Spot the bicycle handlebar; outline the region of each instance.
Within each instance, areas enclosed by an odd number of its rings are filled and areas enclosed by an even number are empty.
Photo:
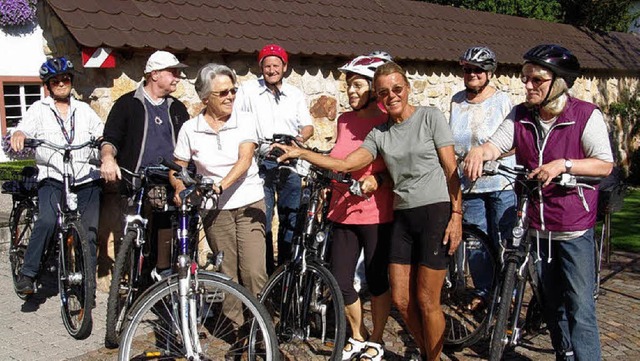
[[[31,148],[36,148],[40,146],[44,146],[54,150],[76,150],[84,148],[88,146],[92,148],[98,148],[100,144],[100,140],[92,137],[89,141],[79,144],[75,145],[69,144],[65,144],[61,145],[53,143],[49,140],[34,138],[26,138],[24,141],[24,147]]]
[[[584,187],[590,189],[595,189],[594,186],[599,184],[603,178],[599,177],[575,175],[568,173],[562,173],[550,181],[553,183],[568,188]],[[496,175],[501,174],[500,171],[506,172],[511,175],[525,177],[532,172],[518,165],[512,168],[502,164],[497,161],[486,161],[483,165],[483,175]]]

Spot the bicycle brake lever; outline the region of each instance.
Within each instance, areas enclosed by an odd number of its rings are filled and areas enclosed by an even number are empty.
[[[498,174],[498,172],[500,164],[498,161],[496,161],[490,160],[492,161],[488,161],[484,162],[483,167],[483,174],[488,175],[494,175]]]

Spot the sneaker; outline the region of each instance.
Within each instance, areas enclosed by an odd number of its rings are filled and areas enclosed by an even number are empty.
[[[158,282],[163,280],[170,276],[172,272],[171,268],[163,269],[158,269],[156,266],[151,272],[151,276],[154,281]]]
[[[21,274],[20,274],[17,281],[15,285],[15,289],[17,293],[24,294],[30,294],[34,293],[34,280],[32,277]]]

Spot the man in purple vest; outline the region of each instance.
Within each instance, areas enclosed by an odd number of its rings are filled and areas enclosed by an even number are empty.
[[[514,148],[517,163],[532,171],[529,176],[543,183],[541,196],[530,204],[528,212],[530,219],[529,236],[540,240],[536,244],[541,261],[537,265],[545,300],[544,312],[556,354],[556,360],[601,360],[600,343],[593,294],[595,283],[594,230],[597,208],[597,190],[567,189],[549,182],[561,173],[601,177],[608,176],[612,169],[613,161],[606,124],[600,110],[593,104],[571,97],[568,92],[580,72],[579,60],[568,50],[558,45],[539,45],[527,51],[521,77],[526,89],[526,101],[514,108],[488,142],[471,150],[464,161],[465,172],[472,180],[482,176],[483,161],[497,159],[500,155]]]

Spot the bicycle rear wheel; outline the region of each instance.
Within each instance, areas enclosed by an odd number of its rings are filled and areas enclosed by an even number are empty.
[[[272,361],[278,359],[277,341],[272,323],[263,305],[244,288],[221,275],[203,272],[197,274],[197,284],[193,279],[191,289],[187,298],[188,306],[195,307],[195,329],[190,329],[190,335],[184,335],[181,323],[179,296],[179,280],[176,274],[154,285],[142,294],[130,312],[130,320],[123,329],[119,354],[119,360],[160,359],[185,359],[185,341],[191,339],[193,345],[201,347],[200,360],[231,360],[240,359]]]
[[[447,278],[444,283],[441,295],[441,302],[445,317],[445,325],[444,342],[445,346],[466,347],[475,343],[484,336],[488,324],[490,298],[492,294],[491,288],[483,297],[484,303],[474,305],[474,300],[478,300],[479,294],[474,284],[472,273],[478,271],[473,268],[474,263],[469,260],[480,261],[492,265],[490,279],[493,288],[496,284],[499,269],[499,264],[496,251],[491,245],[490,240],[485,233],[475,228],[463,227],[463,233],[462,242],[451,261],[449,265]]]
[[[61,314],[65,327],[70,335],[77,339],[86,339],[92,332],[92,319],[91,315],[95,296],[95,269],[93,268],[87,236],[83,226],[77,220],[67,223],[67,228],[64,232],[61,246],[59,252],[58,274],[59,290],[61,302]]]
[[[261,302],[266,306],[275,324],[281,351],[287,359],[317,359],[340,360],[342,347],[346,340],[346,322],[344,314],[344,302],[337,282],[326,268],[313,261],[308,263],[305,271],[302,275],[298,270],[291,269],[292,264],[288,263],[278,268],[267,283],[260,297]]]
[[[138,272],[140,250],[135,247],[134,242],[137,238],[137,232],[133,231],[129,231],[122,240],[117,255],[112,279],[111,281],[107,305],[107,312],[105,336],[105,346],[108,348],[117,348],[119,344],[119,338],[126,315],[135,300],[142,292],[144,286]]]
[[[490,352],[489,361],[497,361],[501,360],[505,349],[509,341],[508,326],[507,325],[512,304],[512,299],[514,292],[516,281],[516,272],[517,264],[512,261],[508,261],[505,268],[500,297],[496,314],[496,320],[491,337],[490,348]]]
[[[15,204],[11,214],[9,227],[11,234],[11,240],[9,252],[9,256],[13,282],[15,292],[18,279],[24,262],[24,257],[30,238],[34,222],[34,216],[35,208],[29,205],[25,202],[20,202]],[[17,296],[21,299],[25,300],[31,295],[20,293],[16,291]]]

